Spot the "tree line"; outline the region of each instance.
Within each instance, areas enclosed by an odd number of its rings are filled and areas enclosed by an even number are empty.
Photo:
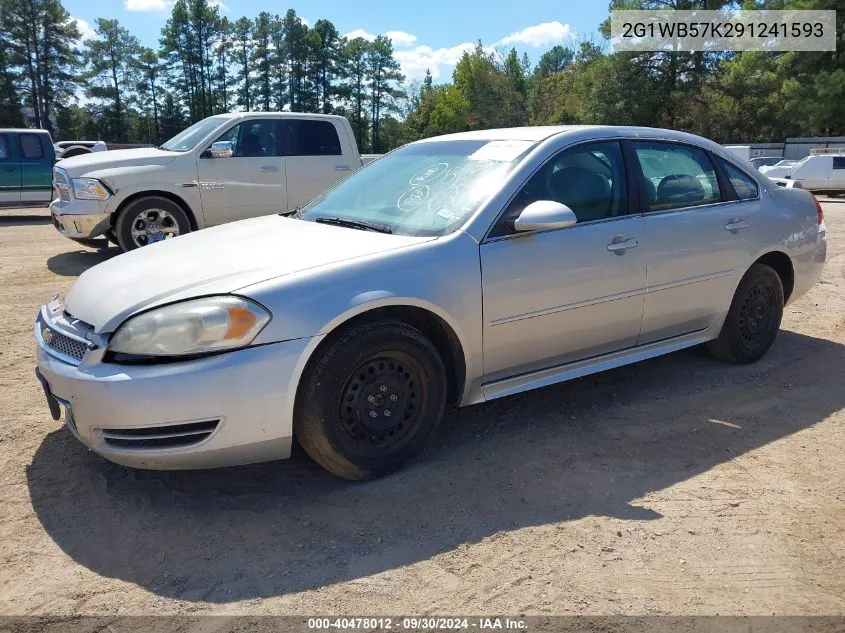
[[[430,72],[420,81],[406,82],[389,39],[383,35],[371,40],[343,37],[328,18],[308,26],[292,9],[280,16],[264,11],[254,18],[229,19],[207,0],[176,0],[156,50],[146,47],[118,20],[98,18],[94,26],[96,37],[80,40],[79,28],[58,0],[0,0],[0,36],[6,44],[0,52],[0,126],[34,126],[47,128],[59,139],[81,138],[157,144],[205,116],[236,110],[319,112],[340,114],[349,118],[362,151],[380,152],[422,137],[465,130],[524,125],[567,124],[617,124],[657,126],[691,131],[721,142],[780,141],[789,136],[845,134],[845,10],[837,13],[837,51],[824,53],[686,53],[678,52],[610,53],[608,49],[609,21],[601,25],[599,37],[549,49],[534,66],[526,55],[478,45],[461,56],[449,83],[435,84]],[[723,0],[611,0],[609,9],[705,9],[740,8],[740,3]],[[742,9],[835,9],[842,0],[745,0]],[[76,103],[78,94],[85,94],[84,106]]]

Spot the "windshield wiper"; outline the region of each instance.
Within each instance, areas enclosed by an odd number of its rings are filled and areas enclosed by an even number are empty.
[[[392,230],[386,226],[359,221],[346,219],[338,217],[321,217],[315,219],[314,222],[370,231],[391,234]]]

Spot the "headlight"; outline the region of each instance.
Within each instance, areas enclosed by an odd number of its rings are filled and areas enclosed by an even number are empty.
[[[217,296],[186,301],[151,310],[129,319],[115,333],[108,347],[113,352],[136,355],[157,356],[176,356],[200,354],[233,349],[249,345],[271,318],[270,313],[263,307],[246,299],[230,296]]]
[[[102,182],[97,179],[91,178],[74,178],[72,182],[74,197],[83,200],[106,200],[112,195]]]

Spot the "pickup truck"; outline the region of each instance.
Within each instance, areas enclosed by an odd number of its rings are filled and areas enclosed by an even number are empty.
[[[217,115],[201,120],[158,147],[92,153],[58,161],[54,171],[54,183],[58,196],[50,206],[54,225],[61,234],[87,246],[103,246],[105,237],[127,251],[203,228],[252,217],[293,211],[363,165],[349,122],[344,117],[323,114],[247,112]]]
[[[52,171],[55,160],[55,151],[49,131],[37,129],[0,129],[0,206],[45,205],[50,202],[52,195]]]

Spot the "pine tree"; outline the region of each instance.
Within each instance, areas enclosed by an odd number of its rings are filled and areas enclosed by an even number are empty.
[[[247,111],[252,110],[251,61],[253,54],[253,28],[252,21],[245,17],[241,17],[234,23],[233,48],[233,55],[238,67],[237,75],[238,87],[237,103]]]
[[[381,145],[379,139],[379,128],[382,110],[393,107],[393,98],[400,96],[402,92],[396,87],[396,83],[404,80],[404,76],[401,72],[399,62],[394,58],[392,43],[387,37],[379,35],[368,48],[366,56],[366,65],[370,87],[370,102],[372,131],[371,138],[371,145],[373,153],[381,151]]]
[[[95,31],[99,37],[85,41],[86,48],[85,57],[89,67],[87,77],[89,81],[88,94],[93,98],[111,101],[113,109],[109,127],[112,135],[119,142],[126,142],[128,126],[125,117],[125,109],[133,88],[138,84],[138,60],[141,54],[140,42],[115,20],[97,18]]]

